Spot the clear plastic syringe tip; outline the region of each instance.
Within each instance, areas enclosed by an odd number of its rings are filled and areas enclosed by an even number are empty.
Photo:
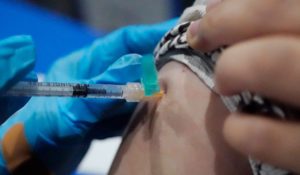
[[[123,90],[123,94],[124,100],[125,98],[127,102],[138,102],[142,100],[145,96],[144,93],[145,95],[144,89],[141,83],[127,83]]]

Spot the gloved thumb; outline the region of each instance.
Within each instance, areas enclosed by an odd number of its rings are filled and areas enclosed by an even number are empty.
[[[4,40],[0,41],[0,70],[4,71],[5,69],[5,73],[2,73],[0,77],[0,93],[4,92],[6,90],[20,80],[33,69],[35,61],[35,51],[33,42],[31,37],[26,35],[24,36],[16,36],[8,38]]]

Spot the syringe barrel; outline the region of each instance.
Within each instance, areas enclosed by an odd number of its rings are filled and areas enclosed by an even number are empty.
[[[87,98],[107,98],[118,99],[122,99],[123,97],[123,90],[125,86],[126,85],[121,85],[103,84],[89,84],[87,88]]]
[[[88,96],[86,97],[93,98],[99,98],[100,96],[103,98],[125,99],[126,99],[127,102],[137,102],[144,98],[144,89],[141,83],[128,83],[125,85],[119,85],[99,84],[90,84],[88,88]]]
[[[128,83],[125,85],[101,84],[89,84],[67,83],[43,82],[20,82],[7,91],[5,95],[8,96],[29,96],[27,97],[36,96],[43,96],[66,97],[70,97],[93,98],[98,98],[121,99],[125,99],[129,102],[137,102],[141,100],[144,96],[144,91],[143,86],[139,83]]]
[[[72,96],[73,92],[73,87],[71,84],[65,83],[56,83],[38,82],[20,82],[18,83],[6,92],[5,96],[29,96],[27,97],[36,96]]]

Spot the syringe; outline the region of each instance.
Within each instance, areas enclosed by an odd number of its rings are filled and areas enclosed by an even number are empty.
[[[6,92],[4,96],[26,96],[30,97],[35,96],[45,96],[62,97],[97,98],[107,98],[120,99],[124,99],[129,102],[135,102],[139,101],[145,97],[144,89],[141,83],[128,83],[124,85],[102,84],[86,84],[72,83],[38,82],[23,82],[18,83],[13,87]]]
[[[7,91],[3,96],[26,96],[30,97],[34,96],[38,96],[69,97],[94,98],[105,98],[120,99],[124,99],[129,102],[137,102],[145,97],[156,96],[161,96],[160,86],[159,84],[157,71],[155,66],[154,59],[152,55],[146,55],[141,58],[142,72],[141,83],[128,83],[123,85],[105,84],[91,84],[69,83],[45,82],[27,82],[23,81],[18,83]]]

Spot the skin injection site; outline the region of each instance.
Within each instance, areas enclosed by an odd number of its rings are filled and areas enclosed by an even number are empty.
[[[0,175],[264,175],[298,175],[300,171],[300,0],[126,0],[0,0],[0,140]]]

